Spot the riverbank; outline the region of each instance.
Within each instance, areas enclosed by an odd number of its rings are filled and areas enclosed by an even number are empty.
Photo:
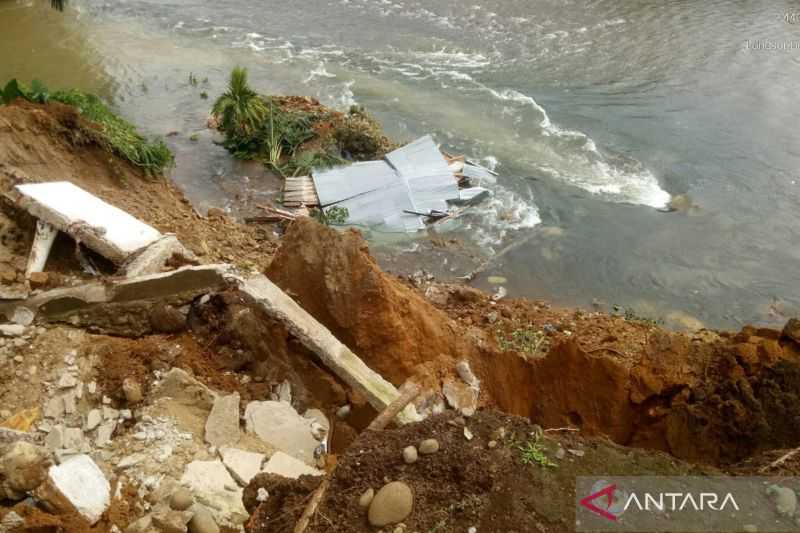
[[[392,386],[414,380],[422,389],[413,406],[429,420],[382,432],[364,431],[378,411],[350,382],[342,379],[298,333],[252,305],[241,288],[204,284],[183,292],[170,283],[150,287],[147,280],[123,302],[99,302],[86,311],[68,312],[74,301],[43,308],[30,320],[15,312],[0,338],[0,401],[3,504],[0,519],[19,532],[51,528],[69,531],[217,531],[197,526],[208,517],[224,531],[290,531],[322,478],[330,481],[309,531],[371,531],[360,497],[392,480],[410,486],[414,509],[399,518],[409,531],[520,528],[570,532],[574,526],[574,475],[722,473],[798,474],[797,456],[775,461],[800,443],[796,394],[800,364],[800,336],[793,321],[784,330],[752,327],[733,332],[702,329],[692,333],[671,332],[644,318],[553,307],[547,303],[486,293],[459,283],[442,283],[423,273],[400,278],[381,271],[359,231],[338,231],[302,217],[288,226],[280,240],[269,226],[243,225],[219,212],[199,215],[176,187],[163,178],[154,179],[91,140],[74,135],[83,119],[66,106],[19,103],[0,107],[0,193],[22,183],[66,179],[164,232],[174,233],[194,256],[197,267],[168,263],[161,275],[228,262],[243,276],[262,273]],[[34,220],[11,202],[0,203],[2,289],[25,289],[25,259],[33,238]],[[45,491],[49,465],[67,466],[74,457],[88,457],[102,492],[96,517]],[[125,281],[107,264],[98,277],[87,274],[74,254],[75,243],[62,234],[43,276],[38,276],[31,297],[97,280],[112,290]],[[436,438],[439,450],[408,462],[403,449]],[[273,477],[275,471],[291,476],[303,471],[316,475],[295,481]],[[287,425],[274,428],[275,408]]]

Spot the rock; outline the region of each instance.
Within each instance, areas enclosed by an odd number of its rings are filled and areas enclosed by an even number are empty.
[[[194,515],[189,523],[188,528],[188,533],[219,533],[220,529],[215,521],[211,512],[206,508],[202,506],[196,506],[194,510]]]
[[[74,449],[78,450],[82,448],[84,441],[83,431],[79,428],[65,428],[63,434],[63,438],[62,447],[69,449]]]
[[[368,509],[375,495],[375,492],[373,488],[369,488],[360,495],[359,502],[359,506],[363,509]]]
[[[122,389],[127,402],[130,406],[138,403],[142,400],[143,396],[141,384],[135,378],[128,377],[123,380]]]
[[[18,325],[24,326],[28,326],[32,324],[35,318],[35,313],[26,307],[21,306],[14,309],[11,318],[12,322]]]
[[[8,337],[17,337],[22,336],[25,330],[24,326],[16,324],[0,324],[0,335]]]
[[[172,509],[179,511],[187,510],[195,502],[191,491],[185,488],[178,488],[171,495],[169,504]]]
[[[17,531],[17,529],[24,525],[25,521],[20,515],[13,511],[6,513],[0,521],[0,531],[4,532],[9,531],[7,532]]]
[[[87,415],[86,422],[86,430],[91,431],[95,429],[103,420],[102,412],[98,409],[91,409]]]
[[[223,462],[233,477],[241,486],[246,486],[252,478],[260,472],[265,459],[265,455],[242,450],[234,448],[223,448],[219,451]]]
[[[796,343],[800,344],[800,319],[793,318],[788,320],[782,331],[782,336],[795,342]]]
[[[438,440],[434,439],[426,439],[421,442],[418,448],[420,454],[426,455],[436,453],[439,449],[439,444]]]
[[[471,431],[466,425],[463,429],[463,434],[465,438],[467,441],[471,441],[474,437],[473,433]]]
[[[279,401],[284,402],[291,404],[292,402],[292,390],[291,385],[286,379],[278,385],[276,394]]]
[[[45,444],[47,448],[51,450],[55,450],[59,449],[63,447],[64,435],[64,427],[61,425],[55,425],[50,431],[45,439]]]
[[[159,333],[164,333],[171,334],[178,333],[186,329],[187,322],[187,318],[180,310],[173,306],[165,304],[158,304],[151,310],[150,319],[150,323],[153,330]]]
[[[73,375],[68,372],[64,372],[60,377],[58,383],[58,388],[63,389],[72,388],[78,385],[78,381]]]
[[[15,442],[6,452],[0,461],[0,500],[4,492],[5,498],[16,500],[24,498],[27,492],[34,490],[46,479],[48,469],[51,465],[49,455],[46,449],[27,442]]]
[[[310,467],[305,463],[281,451],[276,451],[270,458],[264,467],[262,472],[276,474],[286,478],[297,479],[302,475],[307,475],[318,476],[323,475],[323,472],[315,468]]]
[[[192,491],[196,501],[209,507],[214,514],[217,523],[229,522],[235,524],[240,524],[246,520],[248,516],[242,502],[243,491],[232,477],[224,465],[220,460],[204,461],[197,460],[188,464],[180,482]]]
[[[320,443],[312,436],[311,421],[299,415],[291,405],[285,402],[267,401],[255,401],[249,403],[245,410],[245,416],[246,430],[251,433],[255,433],[258,437],[282,451],[311,465],[315,465],[314,456],[314,451]]]
[[[480,380],[476,377],[471,368],[469,364],[465,359],[456,364],[456,371],[460,378],[468,385],[476,390],[480,390]]]
[[[414,446],[409,446],[404,448],[402,454],[404,460],[406,464],[412,464],[418,461],[418,455],[417,450]]]
[[[313,437],[319,441],[325,441],[327,436],[330,431],[330,423],[328,419],[322,411],[318,409],[308,409],[303,415],[303,417],[312,420],[311,428]]]
[[[46,481],[36,489],[36,497],[56,512],[77,512],[91,524],[95,524],[110,505],[110,485],[103,473],[90,457],[86,455],[76,455],[58,466],[50,466]]]
[[[337,410],[336,415],[337,417],[341,419],[345,419],[350,413],[352,408],[349,404],[341,407]]]
[[[149,395],[149,399],[155,399],[161,397],[168,397],[180,401],[188,403],[196,407],[210,410],[212,408],[217,395],[205,385],[190,375],[184,370],[177,368],[173,368],[164,374],[160,382]]]
[[[490,440],[487,444],[488,448],[493,449],[497,447],[497,441],[493,440]]]
[[[240,395],[237,393],[226,396],[221,396],[216,399],[205,425],[205,441],[214,446],[221,446],[234,444],[239,440],[240,434],[239,421],[240,417],[239,412]]]
[[[160,505],[155,508],[151,514],[153,525],[158,529],[160,533],[185,533],[187,530],[187,525],[193,517],[193,513],[185,510],[183,511],[175,510],[165,505]]]
[[[34,289],[44,288],[48,286],[50,281],[50,275],[46,272],[31,272],[28,276],[28,280],[31,288]]]
[[[467,384],[450,378],[446,378],[443,385],[442,392],[450,406],[464,416],[469,417],[475,414],[478,404],[478,390]]]
[[[112,436],[117,424],[115,420],[111,420],[102,424],[98,429],[96,435],[95,442],[96,446],[101,447],[106,445],[111,442]]]
[[[797,497],[795,493],[792,489],[775,485],[770,485],[767,490],[767,493],[771,498],[776,507],[778,513],[784,516],[793,516],[797,508]]]
[[[44,412],[44,416],[47,418],[52,418],[57,419],[61,418],[64,414],[64,404],[63,400],[60,396],[58,397],[51,398],[45,403]]]
[[[373,526],[380,527],[400,522],[406,518],[411,512],[413,508],[413,494],[409,486],[403,482],[395,481],[384,485],[376,494],[369,505],[368,516],[369,523]]]
[[[153,533],[152,522],[152,514],[147,514],[129,525],[125,530],[125,533]]]

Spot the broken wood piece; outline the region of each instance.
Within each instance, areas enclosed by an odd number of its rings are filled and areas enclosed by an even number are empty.
[[[17,185],[6,194],[18,206],[27,211],[38,219],[51,225],[115,263],[120,264],[136,251],[152,243],[162,237],[160,232],[122,210],[104,201],[72,183],[63,181],[59,182],[36,183]]]
[[[56,228],[50,224],[41,220],[37,220],[35,236],[28,259],[25,275],[26,279],[30,278],[31,273],[43,271],[54,242],[58,232]]]
[[[270,280],[262,275],[246,279],[230,275],[229,280],[237,285],[240,291],[256,305],[273,318],[284,324],[292,335],[320,358],[322,362],[342,380],[365,397],[375,409],[382,411],[400,396],[394,386],[367,366],[360,358],[334,336],[324,325],[319,322]],[[407,405],[396,417],[401,424],[417,421],[421,419],[413,405]]]

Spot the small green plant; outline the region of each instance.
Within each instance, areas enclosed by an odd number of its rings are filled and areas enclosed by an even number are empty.
[[[316,209],[311,212],[312,217],[322,224],[327,226],[336,225],[345,225],[349,217],[349,212],[347,208],[339,206],[334,206],[326,209]]]
[[[190,135],[189,140],[193,142],[195,142],[199,141],[199,135],[198,133],[194,133]]]
[[[657,318],[652,318],[644,316],[638,313],[635,309],[629,308],[624,308],[624,317],[626,321],[633,322],[638,322],[647,325],[656,326],[665,324],[664,323],[663,319]]]
[[[393,147],[383,134],[380,124],[360,106],[352,106],[343,124],[334,131],[334,138],[343,154],[355,160],[370,160],[380,158]]]
[[[208,93],[206,91],[202,91],[200,94],[200,98],[204,100],[207,100],[209,97]]]
[[[538,330],[529,325],[525,327],[521,327],[514,330],[509,334],[504,334],[498,330],[496,335],[496,339],[499,346],[503,351],[515,351],[531,355],[538,353],[540,349],[544,347],[547,340],[547,336],[544,331]]]
[[[190,86],[195,87],[199,86],[198,85],[198,80],[196,76],[191,72],[189,74],[189,82]]]
[[[517,445],[518,450],[520,451],[522,463],[526,465],[536,464],[542,467],[557,467],[557,464],[548,458],[543,445],[539,437],[538,436],[532,438],[525,442]]]

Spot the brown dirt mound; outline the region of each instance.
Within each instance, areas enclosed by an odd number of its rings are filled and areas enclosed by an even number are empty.
[[[536,428],[525,419],[490,411],[482,411],[465,422],[475,437],[469,442],[464,437],[464,421],[449,413],[398,429],[363,433],[339,462],[325,496],[308,530],[322,532],[373,532],[358,504],[359,496],[369,488],[378,489],[388,481],[403,481],[411,487],[414,494],[414,510],[403,522],[407,531],[465,531],[474,526],[479,531],[495,532],[518,531],[574,531],[574,480],[577,475],[645,474],[686,474],[697,470],[666,455],[627,450],[604,441],[586,441],[570,433],[548,433],[539,441],[546,456],[558,466],[548,467],[537,464],[524,464],[519,446],[532,440],[531,434]],[[289,531],[302,510],[300,503],[313,487],[296,485],[286,489],[291,494],[293,506],[282,514],[265,505],[257,510],[247,533],[275,533]],[[420,455],[418,462],[408,465],[402,459],[402,449],[428,438],[437,438],[441,449],[433,455]],[[254,494],[257,490],[258,481],[254,481],[247,491]],[[564,458],[558,459],[556,455],[558,448],[564,448]],[[270,497],[283,498],[279,491],[270,492]],[[488,446],[493,439],[497,446]]]
[[[251,269],[262,269],[276,247],[270,230],[242,225],[224,216],[201,217],[177,188],[166,179],[149,179],[133,166],[106,151],[82,132],[93,126],[83,121],[74,108],[55,103],[40,106],[19,100],[15,104],[0,107],[0,195],[17,183],[68,180],[163,231],[173,233],[205,262],[232,262]],[[32,237],[32,223],[21,229],[26,232],[24,240],[18,234],[19,228],[9,220],[16,221],[21,215],[10,206],[0,204],[0,240],[19,244],[17,251],[27,253]],[[0,255],[7,271],[16,271],[25,266]]]

